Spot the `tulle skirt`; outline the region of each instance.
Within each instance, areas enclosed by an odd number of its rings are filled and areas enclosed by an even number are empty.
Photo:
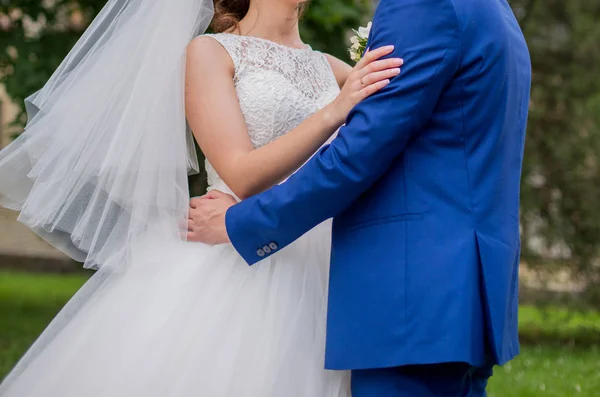
[[[0,387],[1,397],[333,397],[349,397],[349,373],[324,370],[324,358],[328,271],[330,244],[330,222],[325,222],[288,247],[250,268],[230,245],[211,247],[203,244],[140,242],[133,251],[132,264],[124,271],[99,270],[67,305],[51,324]]]

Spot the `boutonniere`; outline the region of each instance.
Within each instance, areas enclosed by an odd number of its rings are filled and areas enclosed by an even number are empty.
[[[355,34],[349,41],[353,44],[349,49],[351,59],[355,62],[359,62],[362,58],[366,48],[372,26],[372,22],[369,22],[366,27],[359,27],[358,30],[353,30]]]

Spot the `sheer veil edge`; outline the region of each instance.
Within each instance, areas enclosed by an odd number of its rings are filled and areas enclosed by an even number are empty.
[[[25,101],[29,119],[24,133],[0,153],[0,205],[20,211],[19,220],[52,244],[88,268],[108,267],[117,269],[127,264],[127,259],[137,239],[180,239],[180,226],[187,217],[188,201],[187,174],[198,169],[197,158],[185,116],[184,105],[185,51],[191,39],[205,31],[213,18],[213,1],[207,0],[110,0],[43,88]]]

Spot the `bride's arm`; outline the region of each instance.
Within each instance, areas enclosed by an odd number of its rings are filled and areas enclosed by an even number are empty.
[[[239,104],[233,81],[234,65],[226,50],[213,38],[199,37],[190,44],[187,55],[186,98],[186,115],[195,137],[202,150],[219,175],[239,198],[244,199],[261,192],[286,179],[312,156],[344,122],[349,111],[360,101],[387,85],[390,79],[399,73],[400,61],[392,59],[376,61],[393,50],[383,48],[370,52],[350,76],[341,93],[334,102],[310,117],[293,130],[269,144],[257,149],[252,145]],[[362,87],[361,78],[366,84]]]
[[[325,54],[326,57],[336,78],[336,80],[340,88],[344,86],[352,71],[352,67],[343,61],[335,57],[328,54]]]

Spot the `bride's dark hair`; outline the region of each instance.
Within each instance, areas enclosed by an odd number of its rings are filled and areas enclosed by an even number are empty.
[[[219,33],[237,29],[239,21],[245,17],[249,9],[251,0],[214,0],[214,6],[215,12],[211,27],[215,33]],[[299,5],[299,16],[302,16],[308,5],[308,0]]]

